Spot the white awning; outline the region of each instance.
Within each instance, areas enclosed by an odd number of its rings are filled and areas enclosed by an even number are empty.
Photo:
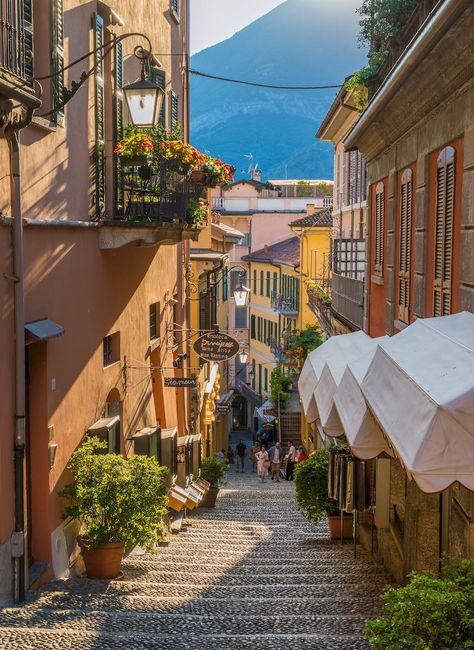
[[[343,429],[353,453],[359,458],[365,460],[375,458],[384,452],[393,456],[388,443],[382,431],[378,425],[369,409],[361,388],[361,384],[373,359],[377,348],[375,345],[386,340],[390,337],[381,337],[373,340],[374,345],[368,352],[350,363],[345,371],[334,395],[334,402]]]
[[[315,399],[315,391],[321,377],[326,361],[334,354],[342,354],[353,345],[357,345],[358,341],[370,338],[362,331],[331,337],[315,350],[309,354],[304,364],[298,383],[298,388],[307,422],[314,422],[318,416],[318,411]]]
[[[418,320],[403,331],[379,345],[362,384],[362,389],[368,404],[408,473],[412,476],[423,491],[430,493],[441,491],[457,482],[474,491],[474,314],[464,312],[446,317]]]
[[[336,345],[326,360],[321,375],[320,380],[315,390],[315,399],[320,421],[326,434],[333,437],[338,437],[345,433],[334,402],[334,396],[346,369],[352,362],[362,357],[373,356],[377,345],[376,340],[361,332],[355,332],[350,339],[346,339],[342,345]],[[345,344],[350,340],[350,345]]]

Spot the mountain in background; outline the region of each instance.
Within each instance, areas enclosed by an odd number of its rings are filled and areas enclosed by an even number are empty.
[[[333,178],[333,157],[331,144],[316,141],[315,133],[333,100],[338,89],[306,91],[269,90],[208,79],[191,75],[191,141],[198,148],[233,164],[237,170],[236,177],[244,177],[250,160],[244,156],[251,153],[267,178]],[[192,68],[204,73],[244,80],[280,85],[321,85],[342,83],[347,76],[365,64],[366,54],[357,44],[358,18],[355,12],[362,0],[288,0],[228,39],[192,56]]]

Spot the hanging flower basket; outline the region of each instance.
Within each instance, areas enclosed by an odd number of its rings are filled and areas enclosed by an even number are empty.
[[[190,176],[190,182],[206,185],[208,185],[209,179],[209,177],[204,170],[200,169],[195,169],[191,171]]]

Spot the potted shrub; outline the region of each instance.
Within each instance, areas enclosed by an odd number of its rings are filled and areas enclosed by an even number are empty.
[[[138,545],[149,548],[158,541],[161,516],[166,514],[167,499],[165,478],[168,470],[151,457],[139,455],[127,459],[119,455],[99,453],[107,444],[93,437],[87,439],[72,456],[68,467],[74,480],[59,493],[69,502],[63,516],[78,519],[83,526],[78,542],[81,548],[88,578],[111,579],[119,576],[124,550]]]
[[[458,650],[474,647],[474,559],[469,559],[444,570],[442,579],[431,574],[410,573],[408,585],[396,589],[388,585],[384,590],[383,599],[385,603],[384,614],[380,617],[366,623],[366,635],[372,648],[379,650],[412,650]]]
[[[307,460],[297,464],[295,468],[294,478],[298,510],[312,523],[317,524],[326,516],[328,516],[331,539],[337,539],[341,537],[341,522],[340,511],[333,500],[328,498],[328,463],[329,449],[321,448],[312,453]],[[343,516],[343,537],[352,537],[352,516]]]
[[[214,456],[203,459],[201,466],[200,477],[209,483],[210,485],[209,491],[203,499],[200,507],[215,507],[217,497],[220,487],[225,484],[225,474],[228,470],[228,465],[226,461]]]

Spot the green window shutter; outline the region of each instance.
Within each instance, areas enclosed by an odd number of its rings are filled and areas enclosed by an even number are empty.
[[[171,124],[171,128],[176,127],[179,123],[179,98],[177,94],[173,91],[171,91],[170,96],[170,108]]]
[[[260,295],[263,296],[264,294],[264,272],[262,269],[260,272]]]
[[[296,294],[295,301],[296,299],[296,306],[298,312],[300,308],[300,282],[299,278],[296,278],[295,280]]]
[[[33,53],[33,0],[21,0],[22,17],[23,39],[23,52],[21,58],[20,70],[21,76],[25,77],[28,86],[33,87],[34,66]],[[7,36],[5,36],[4,48],[8,47],[7,40]],[[3,27],[5,34],[7,29],[4,22]],[[10,33],[8,37],[10,39],[14,38]],[[0,4],[0,14],[2,13]],[[8,3],[6,3],[8,8]]]
[[[252,387],[255,391],[256,377],[256,373],[255,375],[256,368],[256,364],[255,359],[252,359]]]
[[[279,273],[275,272],[273,274],[273,293],[276,294],[277,294],[278,290],[278,274]]]
[[[257,292],[257,272],[255,269],[253,272],[253,292],[256,296]]]
[[[161,87],[165,93],[166,92],[166,72],[161,69],[153,67],[151,69],[149,77],[151,81]],[[159,118],[159,122],[162,126],[166,126],[166,101],[164,98]],[[165,99],[167,95],[165,94]]]
[[[117,36],[114,49],[115,68],[114,71],[114,113],[113,125],[114,151],[118,141],[122,139],[123,135],[123,121],[124,101],[122,89],[123,85],[123,46],[121,41],[117,41]],[[114,192],[114,216],[121,216],[124,212],[124,187],[123,168],[121,158],[117,154],[113,154]]]
[[[261,317],[258,317],[257,320],[257,340],[260,341],[261,341]]]
[[[251,315],[251,339],[255,339],[256,333],[256,319],[255,315]]]
[[[266,277],[266,296],[269,297],[270,297],[270,292],[271,278],[271,274],[268,270]]]
[[[51,81],[53,107],[61,103],[64,84],[64,21],[63,0],[53,0],[52,5],[52,60],[54,76]],[[64,125],[64,110],[62,109],[55,112],[52,117],[53,121],[58,125]]]
[[[262,366],[260,363],[258,366],[258,391],[261,395],[262,389]]]
[[[266,343],[267,341],[267,321],[268,320],[264,319],[263,340],[263,342]]]
[[[96,200],[96,218],[102,218],[105,214],[105,175],[106,171],[105,162],[105,105],[104,74],[104,66],[101,58],[102,54],[102,48],[94,53],[95,63],[95,74],[94,78],[95,84],[95,155],[96,153],[95,168]],[[94,49],[102,47],[104,43],[104,22],[102,17],[95,13],[94,20]]]
[[[268,391],[268,369],[266,368],[264,368],[264,390],[267,391]]]

